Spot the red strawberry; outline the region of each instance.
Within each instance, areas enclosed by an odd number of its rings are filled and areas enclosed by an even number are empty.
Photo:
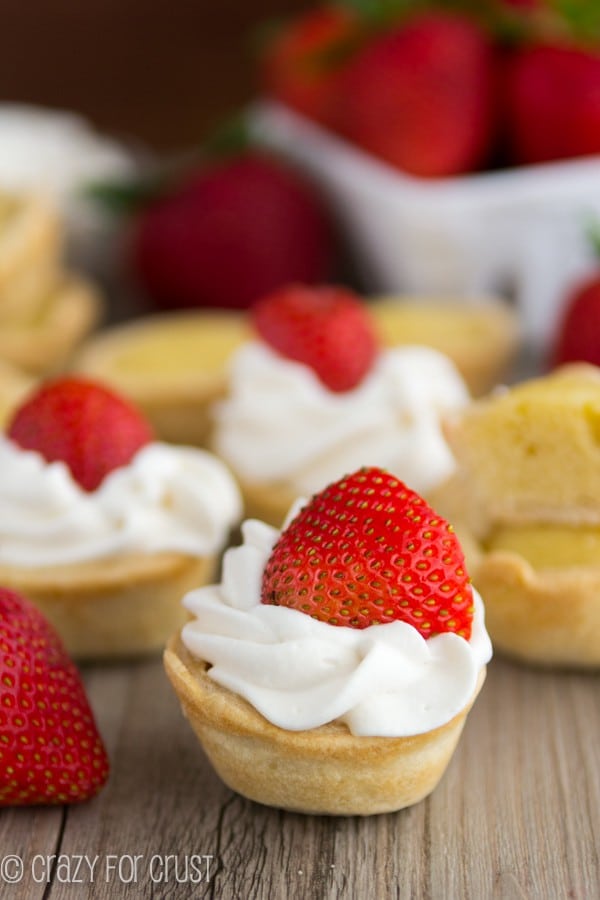
[[[358,385],[371,368],[378,350],[377,338],[367,312],[356,295],[349,290],[339,287],[327,286],[315,288],[293,284],[265,297],[254,306],[252,313],[253,323],[260,336],[281,355],[311,367],[320,379],[331,391],[340,392],[350,390]]]
[[[356,144],[404,171],[420,176],[449,176],[474,170],[484,161],[490,146],[493,96],[492,50],[484,32],[470,19],[432,11],[414,18],[375,39],[349,64],[344,77],[344,90],[340,100],[339,127]]]
[[[321,621],[358,628],[399,620],[412,624],[425,639],[442,632],[454,632],[468,640],[472,634],[473,598],[461,548],[451,526],[433,511],[423,499],[392,475],[376,468],[367,468],[347,476],[312,498],[280,536],[264,571],[261,598],[263,603],[286,606],[304,612]]]
[[[8,428],[8,437],[22,448],[37,451],[49,462],[62,461],[68,466],[74,479],[87,491],[95,490],[109,472],[128,463],[137,451],[153,439],[151,427],[139,412],[127,401],[100,384],[78,377],[64,377],[45,383],[17,409]]]
[[[571,47],[548,45],[535,45],[518,53],[508,65],[506,83],[506,105],[507,123],[514,161],[521,164],[530,164],[600,153],[600,53]]]
[[[96,727],[78,671],[68,656],[57,633],[30,602],[9,590],[0,588],[0,806],[69,803],[89,799],[99,791],[108,777],[109,765],[105,749]]]
[[[332,106],[336,102],[338,78],[344,62],[358,42],[360,33],[356,18],[345,7],[325,6],[304,13],[278,32],[266,47],[263,55],[261,75],[264,91],[308,117],[325,124],[329,123],[332,113]]]
[[[174,191],[147,208],[138,221],[132,244],[132,263],[142,285],[150,296],[162,307],[246,307],[262,295],[291,280],[316,282],[328,277],[333,257],[333,238],[329,219],[313,188],[290,168],[257,153],[249,153],[195,172]]]
[[[600,275],[596,275],[576,288],[567,302],[556,340],[551,363],[556,366],[569,362],[581,361],[600,366]]]

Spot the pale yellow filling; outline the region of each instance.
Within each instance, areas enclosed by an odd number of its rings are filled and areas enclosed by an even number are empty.
[[[170,375],[189,370],[215,371],[223,368],[228,358],[247,336],[246,330],[238,320],[196,320],[189,319],[179,322],[168,322],[130,334],[120,347],[115,347],[110,368],[124,374],[145,372]]]
[[[576,566],[600,565],[600,527],[586,526],[574,527],[570,526],[534,524],[521,526],[507,526],[498,528],[487,542],[486,549],[490,551],[508,551],[516,553],[524,558],[536,569],[561,568]]]

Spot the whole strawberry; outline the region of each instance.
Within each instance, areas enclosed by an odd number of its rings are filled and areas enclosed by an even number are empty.
[[[371,368],[378,350],[377,338],[366,310],[356,295],[349,290],[335,286],[312,287],[293,283],[261,299],[252,309],[252,321],[260,336],[276,351],[287,358],[303,363],[313,369],[324,385],[332,391],[339,392],[350,390],[358,385]]]
[[[328,215],[312,187],[294,171],[273,159],[254,151],[208,166],[188,176],[177,188],[142,211],[132,236],[131,261],[142,287],[160,307],[220,307],[244,308],[262,295],[291,280],[318,282],[329,276],[333,258],[333,235]]]
[[[134,454],[153,439],[152,429],[140,412],[126,400],[107,388],[93,381],[79,377],[63,377],[43,383],[15,412],[8,426],[7,432],[10,439],[24,449],[37,451],[49,462],[62,461],[68,466],[74,479],[88,492],[96,489],[108,473],[129,463]]]
[[[523,50],[515,55],[507,68],[505,97],[508,135],[512,150],[513,161],[519,164],[533,164],[600,153],[600,53],[575,47],[539,44]]]
[[[492,126],[493,86],[493,54],[486,35],[476,23],[466,18],[437,11],[416,16],[377,37],[360,52],[346,69],[339,104],[339,129],[351,140],[364,149],[406,172],[423,177],[449,176],[472,171],[484,162],[490,146]]]
[[[451,526],[418,495],[389,473],[377,468],[366,468],[346,477],[328,487],[309,502],[280,536],[264,571],[261,596],[261,602],[294,608],[331,625],[359,628],[400,620],[414,626],[425,639],[444,632],[453,632],[468,640],[471,634],[473,611],[473,595],[461,548]]]
[[[337,97],[338,80],[345,62],[360,39],[360,26],[356,17],[344,6],[323,6],[305,12],[281,28],[266,45],[263,51],[261,63],[261,83],[266,94],[275,98],[308,117],[327,125],[331,121]]]
[[[592,277],[576,287],[567,301],[562,319],[557,334],[551,360],[552,365],[557,366],[564,363],[580,361],[600,366],[600,274]]]
[[[109,772],[109,763],[77,669],[68,656],[57,633],[30,602],[8,589],[0,589],[0,806],[72,803],[92,798],[105,783]]]

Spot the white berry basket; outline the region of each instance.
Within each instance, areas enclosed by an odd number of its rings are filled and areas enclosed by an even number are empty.
[[[249,119],[254,136],[261,142],[279,151],[306,170],[321,186],[345,230],[366,289],[376,293],[478,298],[502,295],[513,298],[521,317],[524,334],[533,348],[543,352],[553,335],[559,310],[571,285],[594,267],[594,256],[586,233],[591,220],[600,219],[600,157],[524,167],[451,178],[427,180],[403,174],[279,104],[262,101],[251,108]]]

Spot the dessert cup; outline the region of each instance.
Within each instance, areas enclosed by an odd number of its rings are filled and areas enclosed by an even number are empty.
[[[102,301],[96,289],[88,282],[78,277],[70,276],[60,280],[32,315],[3,322],[0,329],[0,357],[31,375],[39,375],[52,373],[63,368],[77,346],[99,321],[102,308]]]
[[[598,476],[598,436],[600,432],[600,370],[582,364],[563,367],[550,375],[524,383],[475,404],[449,425],[448,435],[458,462],[458,471],[437,496],[438,510],[453,521],[463,543],[474,584],[486,597],[487,624],[494,646],[509,655],[534,664],[584,668],[600,667],[600,480]]]
[[[442,420],[446,412],[453,412],[469,403],[469,391],[452,361],[435,349],[422,346],[383,348],[377,355],[370,371],[354,389],[335,393],[322,383],[308,365],[282,357],[259,340],[245,343],[232,357],[228,397],[215,406],[211,448],[229,465],[242,489],[246,515],[279,527],[292,503],[298,496],[310,496],[345,473],[368,463],[385,467],[427,498],[454,471],[454,462],[442,430]]]
[[[207,673],[207,664],[194,658],[176,635],[169,641],[164,657],[167,674],[179,698],[184,712],[210,761],[225,784],[245,797],[260,803],[302,813],[334,815],[368,815],[395,811],[417,803],[434,789],[443,775],[457,744],[468,713],[485,679],[485,668],[481,671],[475,692],[464,708],[446,724],[423,734],[397,738],[354,736],[343,723],[333,723],[304,731],[287,731],[270,723],[242,698],[211,680]]]
[[[174,629],[184,623],[187,616],[180,602],[181,595],[194,586],[209,581],[214,573],[215,558],[197,558],[177,553],[133,554],[96,561],[69,565],[29,568],[0,564],[0,583],[24,594],[36,605],[59,632],[70,655],[79,660],[107,660],[141,656],[159,652]]]
[[[107,329],[90,340],[81,350],[74,364],[75,369],[112,385],[133,400],[145,413],[159,437],[169,442],[203,446],[207,443],[211,423],[210,410],[214,402],[225,395],[227,387],[227,364],[230,356],[249,334],[242,316],[232,313],[209,312],[187,313],[183,312],[153,316],[128,324]]]
[[[382,342],[390,346],[409,344],[421,344],[435,348],[451,359],[463,377],[473,396],[479,396],[486,393],[506,377],[519,347],[519,325],[515,313],[499,300],[490,300],[476,305],[456,300],[398,296],[377,298],[370,304],[370,310]]]

